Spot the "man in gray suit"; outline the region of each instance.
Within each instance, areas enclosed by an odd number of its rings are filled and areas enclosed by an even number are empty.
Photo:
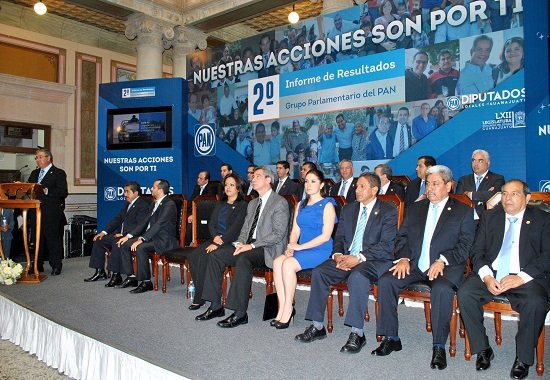
[[[274,173],[267,167],[261,166],[255,169],[254,176],[251,182],[254,189],[258,192],[259,196],[250,202],[247,209],[247,215],[239,236],[236,242],[225,242],[215,255],[210,259],[206,272],[203,299],[208,300],[211,304],[207,311],[197,316],[196,320],[202,321],[226,315],[221,303],[222,290],[221,286],[223,273],[227,265],[236,266],[235,275],[231,284],[227,300],[227,307],[235,311],[227,318],[217,323],[219,327],[231,328],[248,322],[247,311],[252,278],[254,268],[263,266],[272,267],[274,258],[282,254],[288,239],[289,209],[287,201],[273,191],[271,186],[274,180]]]

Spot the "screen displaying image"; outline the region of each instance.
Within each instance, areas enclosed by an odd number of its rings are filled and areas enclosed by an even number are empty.
[[[172,107],[166,107],[137,108],[133,109],[118,109],[108,110],[107,131],[107,149],[133,149],[156,148],[168,148],[172,147]]]

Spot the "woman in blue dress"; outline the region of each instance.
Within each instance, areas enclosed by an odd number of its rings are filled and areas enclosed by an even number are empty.
[[[287,248],[283,255],[276,258],[273,265],[274,280],[278,298],[279,308],[277,316],[270,324],[278,329],[288,328],[290,319],[294,316],[295,311],[292,305],[297,283],[296,273],[302,270],[313,268],[326,260],[332,254],[333,241],[331,236],[336,222],[335,202],[333,198],[323,198],[322,191],[324,184],[324,176],[321,171],[313,169],[306,174],[304,186],[307,197],[299,203],[295,210],[293,224]]]

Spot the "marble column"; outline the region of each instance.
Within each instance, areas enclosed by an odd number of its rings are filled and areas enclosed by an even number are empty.
[[[130,16],[127,21],[125,34],[128,39],[132,40],[137,37],[137,79],[144,79],[161,78],[163,71],[162,55],[164,50],[170,47],[171,42],[174,37],[174,25],[164,22],[143,14],[138,13]]]
[[[179,77],[186,78],[187,72],[186,58],[188,54],[194,53],[197,47],[202,50],[205,50],[207,46],[206,34],[192,28],[183,26],[176,26],[174,29],[175,35],[172,41],[173,53],[173,77]]]

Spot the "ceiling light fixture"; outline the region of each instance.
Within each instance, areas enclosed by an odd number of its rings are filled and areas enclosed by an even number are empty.
[[[295,11],[295,6],[293,3],[293,7],[292,12],[289,13],[288,17],[288,21],[292,24],[294,24],[298,22],[300,18],[299,14]]]
[[[34,11],[39,15],[43,15],[47,12],[47,8],[45,4],[40,0],[34,5]]]

